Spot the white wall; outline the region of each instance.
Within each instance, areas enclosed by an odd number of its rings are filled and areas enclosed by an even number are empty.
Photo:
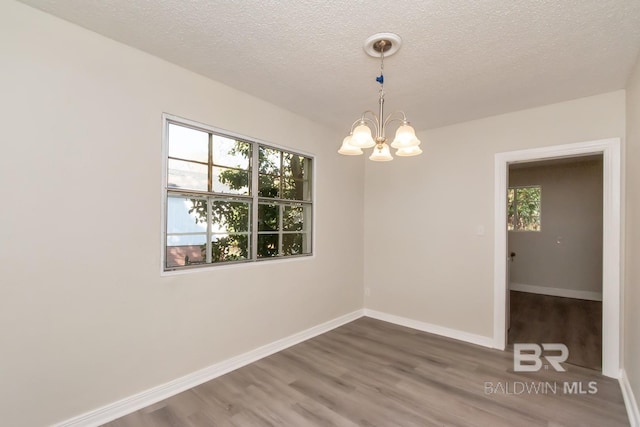
[[[535,232],[508,231],[508,251],[517,253],[510,266],[510,281],[514,290],[529,290],[539,293],[579,298],[602,299],[602,264],[603,178],[602,159],[545,165],[517,166],[509,168],[509,186],[525,186],[540,185],[542,190],[541,205],[541,231]]]
[[[624,312],[625,316],[624,327],[624,368],[627,374],[636,399],[640,407],[640,327],[640,263],[640,121],[640,59],[639,59],[632,74],[627,87],[626,100],[627,135],[626,144],[626,240],[626,252],[624,292]]]
[[[0,169],[0,375],[0,424],[13,427],[48,425],[110,403],[363,307],[363,161],[337,155],[342,136],[275,106],[18,3],[8,0],[0,2],[0,111],[2,118]],[[311,152],[316,155],[316,257],[287,262],[274,262],[167,277],[160,277],[161,231],[161,115],[163,111],[295,149]]]
[[[418,133],[425,153],[421,156],[395,160],[387,164],[370,162],[366,163],[365,218],[365,286],[370,288],[371,296],[365,298],[365,307],[416,320],[487,337],[493,336],[493,288],[494,154],[500,152],[625,136],[625,99],[624,90],[610,93],[464,123]],[[420,117],[414,119],[414,124],[419,125]]]

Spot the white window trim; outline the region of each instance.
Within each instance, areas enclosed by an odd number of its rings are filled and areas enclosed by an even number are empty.
[[[162,113],[161,152],[162,177],[160,185],[161,205],[161,218],[160,225],[161,229],[160,262],[160,276],[170,276],[203,272],[219,271],[223,269],[244,268],[254,268],[265,263],[269,265],[286,262],[312,261],[316,257],[316,180],[318,165],[315,155],[306,151],[269,142],[224,129],[215,127],[168,113]],[[267,258],[258,258],[235,262],[227,262],[218,264],[202,265],[191,268],[181,268],[174,270],[166,270],[167,216],[168,142],[168,130],[170,122],[222,135],[284,151],[302,155],[311,158],[312,163],[310,180],[311,184],[311,230],[309,234],[311,239],[311,254],[305,254]],[[257,191],[257,183],[252,170],[252,191]],[[252,232],[252,245],[257,243],[257,229]],[[257,165],[257,150],[252,150],[254,157],[253,166]],[[258,203],[253,203],[253,214],[257,214]],[[296,203],[295,199],[289,202]]]

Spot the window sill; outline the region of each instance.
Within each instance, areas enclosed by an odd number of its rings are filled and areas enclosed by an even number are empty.
[[[173,270],[163,270],[159,273],[161,277],[170,276],[219,271],[223,270],[243,268],[255,268],[259,266],[294,262],[309,261],[314,259],[316,255],[311,254],[307,255],[301,255],[277,258],[278,259],[269,258],[250,261],[237,262],[200,267],[188,268]]]

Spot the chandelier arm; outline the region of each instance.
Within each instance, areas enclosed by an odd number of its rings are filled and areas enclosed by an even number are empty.
[[[395,121],[401,121],[404,123],[408,123],[408,121],[404,112],[402,111],[394,111],[385,118],[383,125],[383,127],[384,127],[388,126],[386,125]],[[402,118],[393,118],[393,116],[398,114],[402,114]]]
[[[351,128],[350,133],[353,133],[354,129],[355,129],[356,125],[362,122],[362,121],[361,117],[360,119],[355,120],[352,125]]]
[[[371,110],[367,110],[362,113],[361,118],[362,120],[366,119],[366,114],[369,113],[374,119],[377,124],[378,120],[378,115],[374,112]]]
[[[378,117],[374,112],[370,110],[367,110],[362,113],[362,117],[355,122],[367,122],[371,124],[377,132],[379,127],[380,121]],[[367,117],[366,114],[368,113],[373,117],[371,118]]]

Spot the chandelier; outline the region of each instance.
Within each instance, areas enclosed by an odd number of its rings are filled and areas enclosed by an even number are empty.
[[[416,137],[414,129],[410,125],[404,112],[396,111],[384,118],[384,57],[392,55],[400,48],[401,40],[398,35],[391,33],[379,33],[370,37],[365,41],[364,48],[369,55],[380,58],[380,75],[375,79],[379,84],[379,105],[378,114],[370,110],[364,111],[359,119],[352,124],[350,133],[343,141],[338,153],[345,155],[363,155],[362,149],[375,147],[369,159],[373,161],[393,161],[390,151],[390,147],[394,148],[396,156],[416,156],[423,152],[419,147],[421,141]],[[395,122],[400,122],[393,141],[388,145],[386,135],[387,125]],[[375,133],[375,138],[372,134],[372,128]]]

